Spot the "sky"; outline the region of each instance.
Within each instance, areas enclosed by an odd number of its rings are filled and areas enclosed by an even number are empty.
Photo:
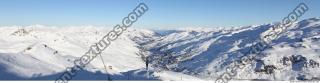
[[[135,27],[156,28],[162,27],[169,28],[198,27],[220,27],[243,26],[277,22],[289,14],[298,4],[302,2],[309,6],[309,11],[300,19],[305,19],[313,17],[320,17],[320,0],[0,0],[0,26],[4,26],[19,25],[23,26],[39,24],[41,25],[56,26],[80,26],[84,25],[107,26],[112,26],[121,23],[122,19],[126,16],[140,3],[144,3],[150,8],[134,25]]]

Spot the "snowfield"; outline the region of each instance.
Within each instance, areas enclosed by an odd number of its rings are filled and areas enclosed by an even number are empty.
[[[126,31],[106,49],[102,52],[102,57],[108,68],[105,70],[100,57],[97,57],[74,77],[73,80],[214,80],[218,78],[232,62],[239,59],[246,52],[273,26],[278,23],[265,24],[226,29],[202,29],[202,28],[167,30],[158,30],[136,29],[131,28]],[[56,80],[66,68],[73,66],[73,60],[79,58],[88,50],[90,46],[98,42],[110,29],[106,27],[83,26],[81,27],[53,27],[38,25],[20,27],[18,26],[0,27],[0,80]],[[265,49],[260,54],[254,55],[255,59],[253,63],[246,65],[244,69],[237,70],[237,74],[232,80],[320,80],[320,18],[310,18],[298,22],[289,27],[287,31],[274,41]],[[148,72],[145,65],[146,58],[150,61]]]

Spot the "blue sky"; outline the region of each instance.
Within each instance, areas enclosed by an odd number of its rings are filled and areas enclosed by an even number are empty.
[[[104,25],[112,26],[121,23],[121,20],[137,6],[141,2],[146,3],[149,7],[149,11],[133,25],[139,27],[153,28],[158,27],[168,27],[172,28],[177,27],[214,27],[221,26],[225,27],[268,23],[272,22],[279,21],[295,8],[299,3],[303,2],[307,4],[310,9],[301,19],[304,19],[314,17],[320,17],[320,0],[0,0],[0,26],[21,25],[32,25],[37,24],[53,26],[72,26],[91,25],[106,26]]]

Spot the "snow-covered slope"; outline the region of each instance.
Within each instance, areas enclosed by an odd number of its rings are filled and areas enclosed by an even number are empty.
[[[204,29],[202,28],[196,29],[161,30],[129,29],[108,47],[102,54],[104,60],[108,68],[106,72],[99,56],[91,62],[75,79],[100,80],[106,80],[106,76],[112,76],[114,80],[213,80],[221,75],[229,65],[233,61],[240,59],[250,48],[263,35],[275,24],[265,24],[226,29]],[[63,28],[42,26],[43,25],[36,25],[21,27],[17,26],[5,27],[0,27],[0,79],[4,80],[17,79],[46,79],[55,80],[64,71],[66,67],[71,67],[75,59],[80,57],[88,50],[90,46],[99,41],[111,29],[104,27],[95,27],[91,26],[77,27],[67,27]],[[237,70],[238,74],[233,78],[237,80],[319,80],[320,71],[318,66],[320,61],[320,18],[310,18],[293,24],[285,33],[271,43],[268,48],[256,56],[256,60],[252,63],[247,65],[243,70]],[[150,72],[145,71],[145,65],[146,57],[150,62]],[[274,68],[272,74],[267,68]]]
[[[261,25],[241,27],[236,29],[207,31],[199,30],[184,30],[170,31],[171,33],[154,40],[154,42],[144,45],[145,49],[149,49],[151,53],[152,63],[157,69],[168,70],[179,72],[182,72],[189,75],[193,75],[203,79],[212,80],[212,78],[217,78],[224,72],[226,67],[233,61],[240,59],[239,57],[243,56],[250,48],[253,45],[258,41],[267,30],[275,24],[265,24]],[[272,42],[268,48],[264,50],[261,54],[255,55],[257,57],[254,63],[247,65],[244,70],[238,70],[238,75],[233,79],[244,80],[303,80],[312,80],[319,79],[320,75],[318,65],[320,61],[319,49],[320,23],[319,18],[312,18],[303,20],[294,24],[278,39]],[[298,62],[290,59],[288,62],[296,62],[284,67],[281,59],[284,57],[290,57],[297,56],[301,55],[307,59],[301,64],[305,64],[311,67],[301,67]],[[278,69],[274,69],[275,73],[270,74],[266,74],[265,68],[273,64]]]
[[[77,27],[61,28],[49,27],[38,25],[33,26],[19,27],[18,26],[6,27],[1,27],[0,30],[0,68],[1,70],[0,79],[18,79],[16,78],[27,79],[48,76],[59,73],[65,71],[66,67],[71,67],[75,59],[80,57],[88,50],[90,46],[97,42],[110,30],[102,28],[89,26],[83,27]],[[131,40],[131,37],[141,37],[141,39],[143,35],[151,35],[155,34],[146,30],[135,30],[131,29],[125,33],[121,36],[108,47],[102,54],[103,60],[105,61],[107,68],[109,74],[122,76],[122,72],[126,72],[136,70],[144,69],[145,66],[143,60],[141,60],[141,56],[137,54],[140,51],[136,42]],[[86,67],[86,71],[91,72],[105,72],[104,67],[100,58],[96,58]],[[15,75],[12,77],[4,78],[8,75]],[[97,79],[95,78],[83,78],[86,79]],[[107,77],[105,75],[103,78]]]

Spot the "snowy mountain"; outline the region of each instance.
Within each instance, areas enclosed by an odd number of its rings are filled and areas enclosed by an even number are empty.
[[[149,49],[153,63],[152,61],[154,67],[183,73],[208,80],[219,77],[223,73],[230,63],[239,59],[262,37],[274,24],[266,24],[262,25],[242,27],[236,29],[212,31],[192,30],[177,31],[161,37],[148,44],[144,45],[145,49]],[[246,66],[244,70],[237,70],[238,74],[232,79],[239,80],[319,80],[319,64],[320,60],[319,49],[320,25],[320,18],[312,18],[303,20],[294,24],[283,34],[277,39],[272,42],[267,49],[263,50],[263,52],[256,55],[256,60],[252,63]],[[275,67],[271,73],[266,69],[271,67]],[[291,58],[285,61],[284,60],[285,56]],[[283,62],[288,62],[288,64],[284,64]],[[299,58],[305,58],[302,60]]]
[[[108,68],[105,71],[101,58],[97,57],[78,74],[74,79],[77,80],[213,80],[219,77],[225,70],[229,66],[231,62],[237,60],[257,42],[269,29],[277,23],[272,24],[267,24],[241,27],[237,28],[223,29],[190,29],[168,30],[156,30],[136,29],[130,28],[116,40],[112,42],[111,46],[102,52],[102,57]],[[23,27],[13,26],[0,28],[0,80],[55,80],[68,67],[73,66],[73,60],[79,58],[88,50],[90,46],[98,42],[111,29],[104,27],[95,27],[91,26],[77,27],[70,27],[60,28],[37,25]],[[272,42],[262,53],[255,55],[256,57],[253,63],[246,65],[245,70],[237,70],[238,74],[232,79],[237,80],[320,80],[319,66],[320,58],[319,52],[320,46],[320,18],[310,18],[293,24],[288,30],[277,39]],[[145,62],[147,58],[150,62],[150,70],[147,72],[145,68]]]

